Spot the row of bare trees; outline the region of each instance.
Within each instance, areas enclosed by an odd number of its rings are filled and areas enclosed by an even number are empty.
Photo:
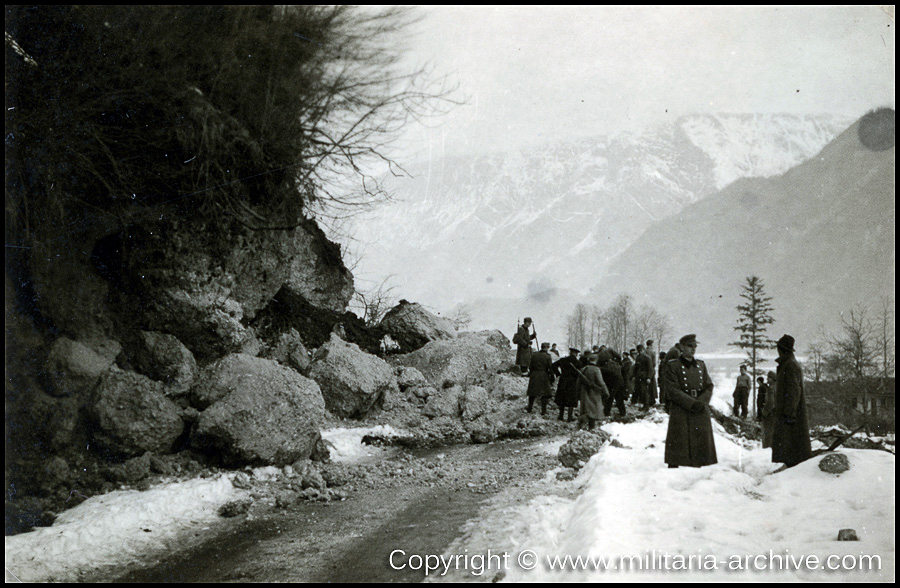
[[[648,339],[662,341],[671,334],[672,328],[669,319],[647,304],[637,306],[632,296],[626,293],[621,293],[610,306],[605,309],[595,305],[579,303],[567,318],[567,338],[569,346],[586,349],[596,345],[606,345],[614,349],[625,351]]]
[[[894,299],[883,295],[876,305],[870,306],[863,303],[858,303],[842,314],[840,328],[834,332],[822,331],[821,337],[808,348],[808,362],[815,380],[841,380],[880,377],[884,382],[895,374],[894,338],[895,324]]]

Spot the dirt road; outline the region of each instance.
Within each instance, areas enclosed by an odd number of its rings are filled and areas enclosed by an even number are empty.
[[[271,509],[251,520],[237,518],[225,521],[212,537],[194,545],[188,544],[183,551],[142,568],[102,579],[109,581],[146,582],[417,582],[424,578],[423,571],[402,567],[410,554],[441,554],[468,520],[476,518],[489,497],[506,488],[521,486],[524,493],[529,483],[542,478],[558,464],[545,441],[513,441],[449,448],[420,454],[419,459],[439,459],[441,464],[432,481],[355,491],[347,500],[327,503],[303,502],[286,509]],[[392,568],[389,554],[401,549],[407,557],[396,554]],[[389,458],[405,464],[403,454]]]

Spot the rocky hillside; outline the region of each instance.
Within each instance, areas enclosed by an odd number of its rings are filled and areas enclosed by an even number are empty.
[[[811,159],[776,177],[742,179],[651,228],[613,262],[608,276],[598,283],[594,292],[629,291],[669,313],[679,332],[700,332],[708,345],[724,344],[731,340],[740,286],[747,275],[761,276],[774,303],[775,331],[793,333],[802,349],[819,335],[820,325],[831,325],[856,302],[868,303],[893,293],[895,286],[895,160],[893,109],[871,119],[864,118],[847,129]]]
[[[480,297],[521,298],[546,282],[560,288],[587,289],[605,269],[609,260],[623,251],[654,223],[669,217],[740,178],[773,176],[784,172],[815,154],[851,122],[840,117],[802,117],[786,115],[708,115],[685,117],[644,134],[602,137],[522,152],[509,152],[484,156],[435,158],[410,168],[411,176],[393,180],[396,202],[354,225],[355,236],[363,243],[364,258],[356,271],[371,275],[393,275],[400,295],[443,308]]]

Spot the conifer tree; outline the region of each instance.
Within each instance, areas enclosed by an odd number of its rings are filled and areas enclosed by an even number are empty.
[[[733,329],[740,332],[739,340],[729,344],[746,350],[752,376],[752,394],[751,398],[753,414],[756,415],[756,398],[757,390],[756,381],[758,364],[765,360],[761,358],[759,352],[765,349],[771,349],[775,348],[775,342],[766,335],[766,327],[774,323],[771,313],[773,309],[771,302],[772,298],[765,294],[763,281],[757,276],[746,277],[746,283],[742,285],[740,296],[745,302],[736,307],[739,313],[737,324]]]

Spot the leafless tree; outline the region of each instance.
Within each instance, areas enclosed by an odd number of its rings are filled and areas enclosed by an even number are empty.
[[[385,315],[396,303],[395,287],[387,284],[394,276],[389,276],[369,290],[356,290],[349,306],[350,310],[357,314],[367,325],[373,326],[379,323]]]
[[[827,341],[829,352],[826,361],[830,371],[840,378],[862,378],[871,374],[876,367],[880,349],[877,341],[878,329],[869,316],[869,310],[867,306],[858,302],[853,308],[841,314],[841,329],[838,335],[828,336]]]

